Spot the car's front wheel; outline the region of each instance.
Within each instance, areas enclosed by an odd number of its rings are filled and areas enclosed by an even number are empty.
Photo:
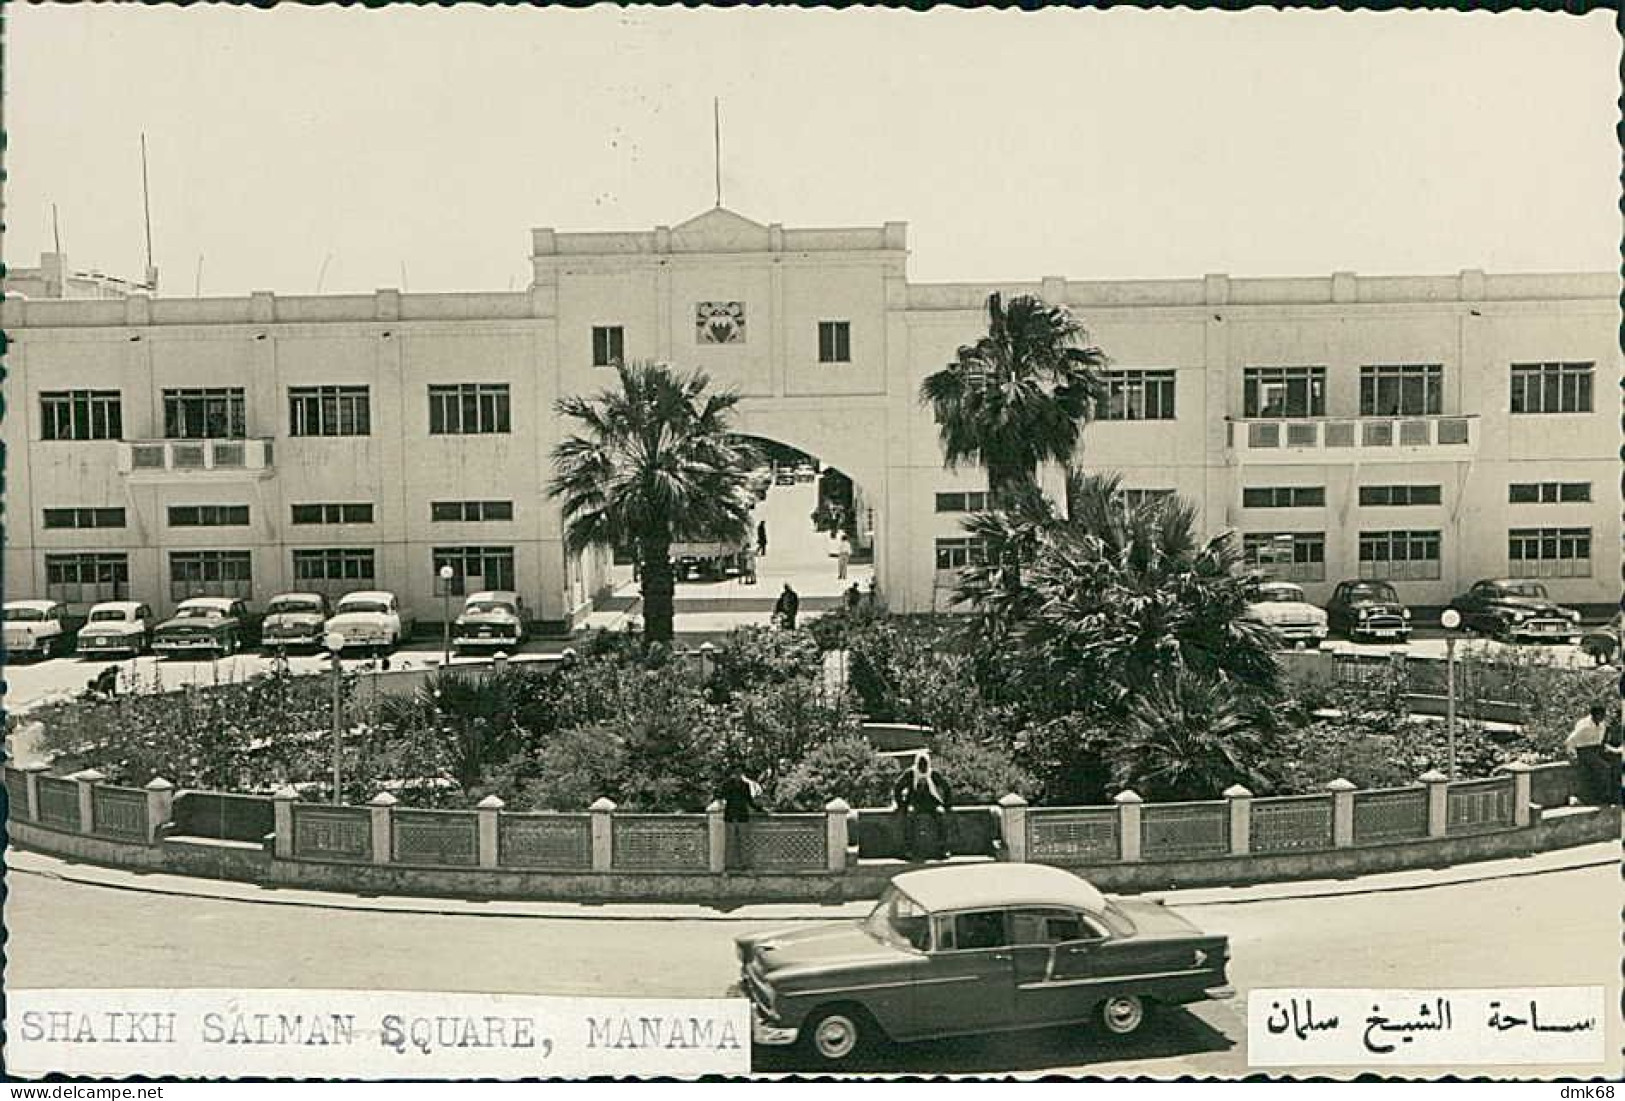
[[[1128,1036],[1138,1031],[1145,1021],[1147,1010],[1146,1002],[1140,996],[1124,994],[1105,999],[1099,1006],[1098,1015],[1101,1023],[1107,1032],[1117,1036]]]
[[[838,1005],[820,1009],[809,1017],[803,1029],[803,1037],[808,1053],[822,1065],[831,1067],[849,1065],[864,1053],[872,1044],[876,1027],[866,1013],[856,1006]]]

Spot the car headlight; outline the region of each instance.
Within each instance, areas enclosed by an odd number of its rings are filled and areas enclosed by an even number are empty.
[[[1371,614],[1370,609],[1363,607],[1359,607],[1356,612],[1357,618],[1362,619],[1366,619]]]
[[[1527,617],[1528,613],[1517,610],[1512,610],[1509,615],[1510,620],[1514,623],[1522,623]]]
[[[1563,615],[1573,623],[1579,623],[1581,616],[1577,610],[1571,609],[1562,609]]]
[[[1411,611],[1407,608],[1401,609],[1401,618],[1407,621],[1411,619]]]

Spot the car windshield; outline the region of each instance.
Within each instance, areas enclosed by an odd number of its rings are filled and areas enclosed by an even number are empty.
[[[224,611],[218,607],[210,606],[193,606],[179,608],[176,613],[176,619],[205,619],[220,618],[224,616]]]
[[[1500,594],[1535,599],[1547,599],[1547,592],[1542,584],[1535,582],[1516,582],[1503,584],[1499,588]]]
[[[894,886],[888,886],[874,909],[863,923],[864,930],[878,941],[900,948],[926,949],[929,936],[929,914],[917,902]]]
[[[4,609],[4,620],[10,622],[19,621],[28,622],[45,620],[45,614],[43,610],[34,608],[8,608]]]
[[[89,617],[90,622],[122,622],[128,618],[128,613],[121,609],[104,609],[93,611]]]
[[[278,614],[319,613],[323,610],[320,602],[312,599],[287,599],[274,601],[269,605],[268,613],[273,615]]]
[[[1264,587],[1259,590],[1258,601],[1264,603],[1286,603],[1303,602],[1304,598],[1303,590],[1295,586],[1285,585],[1274,585]]]
[[[387,613],[389,609],[387,604],[373,600],[342,601],[338,609],[340,613]]]
[[[1348,596],[1351,601],[1377,601],[1398,603],[1397,592],[1389,584],[1378,582],[1368,582],[1351,586],[1348,592]]]
[[[472,614],[513,613],[514,609],[512,605],[505,602],[493,601],[479,601],[469,603],[465,608],[465,613]]]

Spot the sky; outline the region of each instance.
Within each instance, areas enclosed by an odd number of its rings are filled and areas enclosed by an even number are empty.
[[[516,8],[386,9],[9,5],[5,19],[6,262],[27,267],[52,247],[52,203],[72,266],[138,278],[144,265],[139,139],[148,136],[153,247],[165,295],[519,289],[528,284],[529,229],[638,230],[678,223],[714,205],[712,97],[720,98],[724,205],[754,220],[797,227],[909,222],[910,279],[921,282],[1297,275],[1617,269],[1619,262],[1618,38],[1605,10],[1583,17],[1547,13],[1072,11]]]

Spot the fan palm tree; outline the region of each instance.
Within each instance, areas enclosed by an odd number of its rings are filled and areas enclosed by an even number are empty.
[[[980,339],[959,349],[954,360],[923,380],[919,400],[932,406],[948,468],[975,462],[987,471],[989,488],[996,500],[1036,481],[1037,466],[1044,461],[1071,462],[1093,401],[1103,397],[1104,387],[1095,371],[1108,361],[1103,352],[1090,345],[1082,324],[1063,306],[1051,305],[1034,296],[1017,296],[1007,303],[996,292],[988,298],[989,331]]]
[[[645,643],[669,643],[673,635],[674,574],[670,556],[672,543],[684,540],[743,540],[747,535],[754,502],[747,478],[754,461],[754,448],[731,433],[730,419],[740,397],[732,391],[712,391],[703,372],[681,374],[664,365],[632,362],[617,367],[619,386],[592,397],[569,397],[557,402],[557,411],[577,422],[583,431],[565,438],[553,451],[555,471],[549,495],[562,499],[567,547],[574,554],[590,547],[629,547],[637,561],[642,587]]]
[[[1240,783],[1257,793],[1269,790],[1275,779],[1259,765],[1275,756],[1276,725],[1271,714],[1246,693],[1235,692],[1223,677],[1204,677],[1183,670],[1137,698],[1124,717],[1120,733],[1102,747],[1111,765],[1113,783],[1153,800],[1214,799],[1231,785]]]

